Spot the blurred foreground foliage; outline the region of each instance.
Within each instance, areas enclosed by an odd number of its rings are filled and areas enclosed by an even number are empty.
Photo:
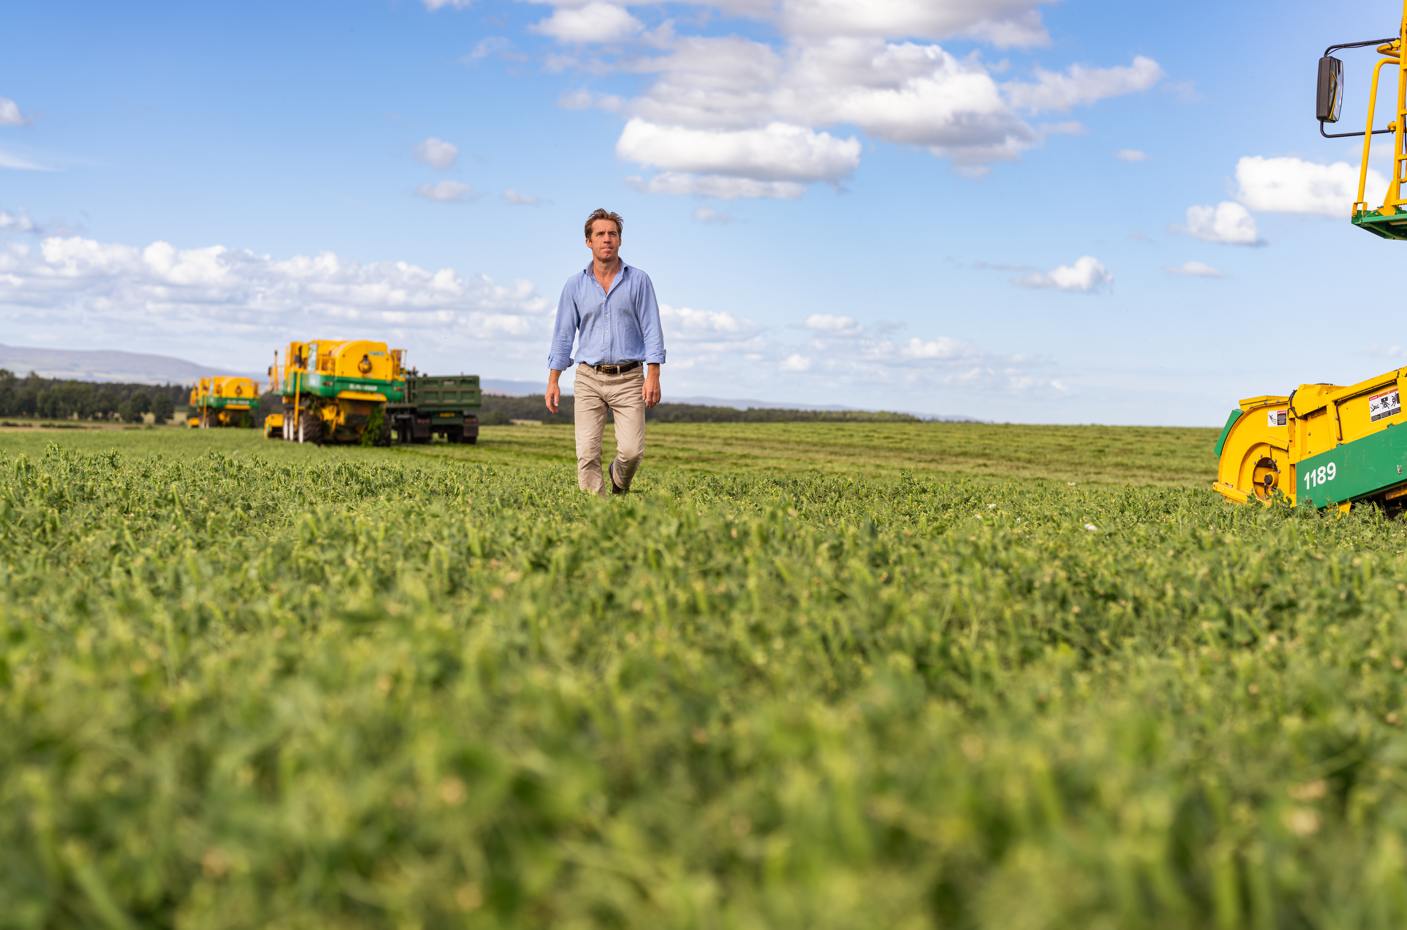
[[[0,452],[0,927],[1389,927],[1407,924],[1406,590],[1403,525],[1364,511],[1341,517],[1226,505],[1206,489],[1069,486],[1066,482],[908,475],[880,478],[645,470],[633,495],[607,503],[578,494],[569,465],[488,465],[375,450],[304,450],[271,443],[267,453]]]

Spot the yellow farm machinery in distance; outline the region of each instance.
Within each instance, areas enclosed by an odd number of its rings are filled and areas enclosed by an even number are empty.
[[[402,350],[388,350],[386,343],[362,340],[289,342],[281,369],[276,358],[270,373],[274,391],[282,396],[284,410],[266,420],[265,435],[303,443],[360,443],[366,435],[377,445],[388,445],[392,434],[386,422],[386,404],[403,400],[404,384],[401,366]]]
[[[191,390],[187,426],[191,428],[236,427],[252,427],[254,411],[257,406],[259,396],[257,384],[248,377],[214,377],[201,379]]]
[[[1303,384],[1288,395],[1265,395],[1244,399],[1229,416],[1214,449],[1220,460],[1214,489],[1233,501],[1268,503],[1278,494],[1297,506],[1349,508],[1354,502],[1371,502],[1393,512],[1407,505],[1407,425],[1400,402],[1407,370],[1402,368],[1351,385]],[[1403,198],[1403,171],[1407,164],[1407,72],[1403,69],[1402,54],[1407,45],[1407,6],[1405,2],[1398,36],[1329,46],[1319,63],[1316,115],[1325,138],[1364,136],[1357,199],[1347,211],[1354,225],[1387,239],[1407,239],[1407,198]],[[1339,121],[1343,99],[1343,66],[1333,51],[1373,46],[1379,56],[1372,73],[1367,122],[1364,133],[1324,133],[1324,124]],[[1382,205],[1370,210],[1364,198],[1372,135],[1389,134],[1393,137],[1392,176]],[[1393,121],[1383,129],[1373,129],[1379,78],[1385,65],[1398,69]]]

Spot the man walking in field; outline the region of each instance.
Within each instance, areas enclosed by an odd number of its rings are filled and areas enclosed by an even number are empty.
[[[602,438],[608,410],[614,415],[617,452],[608,469],[611,493],[626,494],[644,453],[645,409],[654,407],[661,399],[660,368],[666,357],[655,292],[649,276],[619,258],[623,220],[618,214],[597,208],[585,223],[586,243],[592,253],[591,264],[568,280],[560,298],[549,357],[549,381],[545,398],[547,407],[554,415],[560,409],[560,373],[574,362],[571,356],[574,339],[578,350],[575,378],[575,433],[580,489],[607,497],[601,466]]]

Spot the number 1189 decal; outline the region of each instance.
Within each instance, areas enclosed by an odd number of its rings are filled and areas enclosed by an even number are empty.
[[[1324,466],[1321,466],[1316,469],[1312,469],[1305,474],[1305,479],[1306,490],[1333,480],[1336,475],[1336,464],[1331,462]]]

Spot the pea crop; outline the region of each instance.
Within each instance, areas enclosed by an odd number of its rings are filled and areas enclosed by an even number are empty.
[[[785,465],[778,444],[842,447],[861,430],[913,437],[926,425],[754,424],[755,447],[719,451],[723,429],[652,426],[659,450],[630,496],[603,502],[576,491],[569,433],[548,427],[486,429],[480,447],[319,450],[204,430],[0,436],[0,928],[647,927],[693,928],[1396,927],[1407,923],[1407,526],[1365,509],[1344,516],[1227,504],[1210,490],[1185,435],[1170,430],[1140,439],[1141,464],[1088,463],[1089,482],[965,466],[961,448],[908,470],[898,440],[878,468]],[[1148,443],[1164,442],[1177,472],[1159,476]],[[1119,431],[1089,427],[1085,439],[1120,443]]]

